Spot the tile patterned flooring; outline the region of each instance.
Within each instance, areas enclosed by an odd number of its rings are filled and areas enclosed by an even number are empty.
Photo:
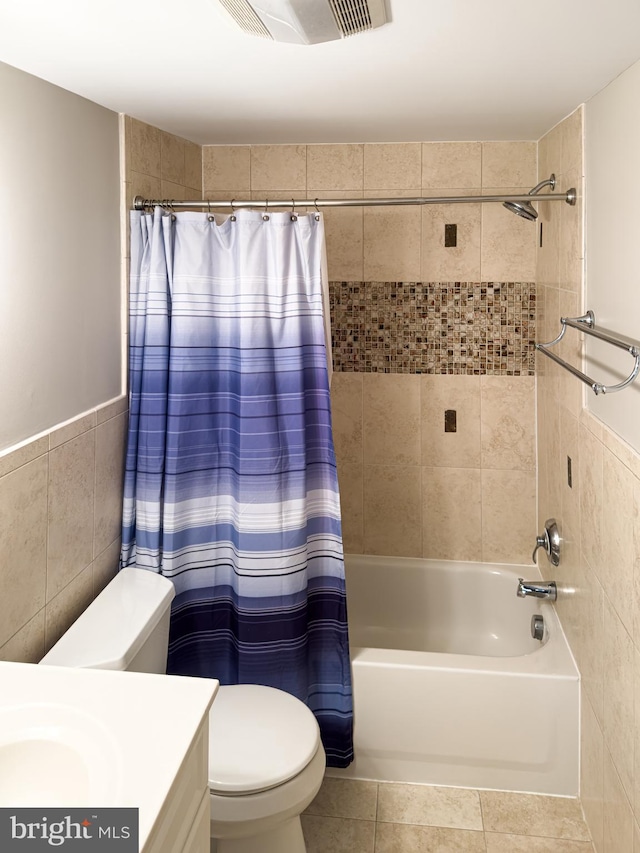
[[[326,777],[321,790],[301,817],[308,853],[590,853],[594,851],[578,800],[516,793],[375,782]]]

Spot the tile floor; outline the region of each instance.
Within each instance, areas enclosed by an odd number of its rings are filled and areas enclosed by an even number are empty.
[[[564,798],[418,785],[373,782],[326,777],[321,790],[301,818],[308,853],[594,853],[579,801]]]

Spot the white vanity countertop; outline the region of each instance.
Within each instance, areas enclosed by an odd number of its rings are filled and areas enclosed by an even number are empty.
[[[0,662],[0,806],[139,807],[139,842],[142,849],[159,815],[176,776],[202,722],[206,718],[218,688],[218,681],[210,679]],[[27,773],[39,783],[20,801],[13,801],[16,791],[29,787]],[[50,795],[55,801],[42,801]],[[14,782],[12,766],[17,768]]]

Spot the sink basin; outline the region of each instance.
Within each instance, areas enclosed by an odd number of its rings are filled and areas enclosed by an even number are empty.
[[[117,803],[122,781],[122,755],[117,743],[110,732],[98,719],[76,707],[47,702],[38,703],[14,704],[0,708],[0,807],[31,807],[107,806]]]

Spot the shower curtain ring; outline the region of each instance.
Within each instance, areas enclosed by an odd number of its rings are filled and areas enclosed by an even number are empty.
[[[292,198],[292,209],[290,217],[290,221],[297,221],[298,218],[295,212],[295,199]]]
[[[213,222],[215,221],[215,217],[214,216],[211,212],[211,203],[209,199],[208,202],[208,217],[207,217],[209,222]]]
[[[174,209],[172,200],[168,200],[168,205],[169,211],[171,215],[171,221],[174,222],[176,221],[177,217]]]
[[[268,221],[269,217],[267,213],[268,207],[268,203],[269,205],[268,199],[265,199],[265,212],[263,215],[263,221]]]
[[[237,218],[235,214],[234,203],[235,199],[232,199],[230,204],[232,213],[231,213],[230,217],[230,221],[235,222]]]
[[[320,221],[320,212],[318,208],[317,201],[318,203],[318,198],[316,197],[314,201],[314,205],[316,212],[314,217],[316,221]]]

